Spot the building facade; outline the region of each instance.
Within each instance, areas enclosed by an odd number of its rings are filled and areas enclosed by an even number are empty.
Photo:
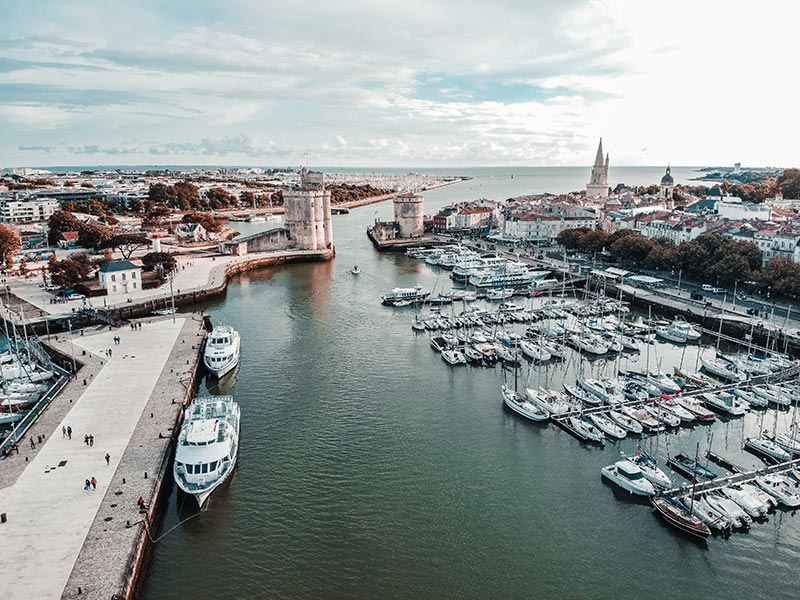
[[[0,201],[0,221],[7,223],[17,223],[43,221],[48,219],[53,213],[59,209],[59,201],[50,199],[5,199]]]
[[[141,288],[141,277],[142,269],[129,261],[125,260],[113,261],[102,266],[98,272],[100,286],[105,289],[108,295],[121,295],[140,290]]]

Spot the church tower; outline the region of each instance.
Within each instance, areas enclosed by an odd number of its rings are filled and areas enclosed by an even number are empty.
[[[674,183],[674,179],[671,174],[671,168],[668,166],[665,173],[660,182],[660,199],[664,201],[667,209],[672,211],[674,208],[673,191],[675,186]]]
[[[601,137],[598,147],[595,161],[591,174],[590,181],[586,186],[586,194],[588,198],[597,197],[608,197],[608,179],[609,157],[607,153],[604,160],[603,151],[602,138]]]

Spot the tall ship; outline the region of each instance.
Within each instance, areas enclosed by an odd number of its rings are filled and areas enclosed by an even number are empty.
[[[233,327],[225,325],[216,325],[208,336],[204,354],[204,363],[207,369],[219,379],[233,370],[238,365],[240,358],[240,335]]]
[[[233,471],[237,457],[240,420],[240,408],[231,396],[212,396],[198,398],[189,406],[179,435],[173,471],[176,483],[181,490],[195,497],[200,508],[215,489],[225,481]]]

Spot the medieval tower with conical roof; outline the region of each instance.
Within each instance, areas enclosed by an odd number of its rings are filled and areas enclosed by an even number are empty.
[[[586,193],[587,197],[607,197],[609,192],[608,179],[609,158],[607,154],[604,160],[603,152],[602,137],[598,146],[596,157],[589,182],[586,186]]]

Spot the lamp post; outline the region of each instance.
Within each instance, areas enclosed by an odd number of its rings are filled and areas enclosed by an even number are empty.
[[[71,319],[68,320],[68,325],[70,337],[70,346],[71,352],[72,366],[73,376],[76,372],[76,362],[74,352],[73,336],[72,332]]]
[[[733,295],[733,299],[732,303],[733,309],[731,309],[735,311],[736,305],[736,297],[738,282],[738,280],[735,280],[734,290]]]
[[[679,271],[677,288],[678,290],[678,295],[680,295],[681,284],[682,268],[680,268]]]

